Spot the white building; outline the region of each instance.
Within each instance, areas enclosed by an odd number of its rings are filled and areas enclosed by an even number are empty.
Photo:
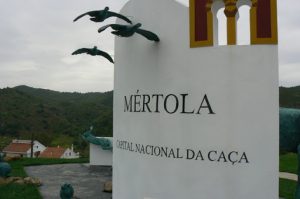
[[[43,151],[39,157],[44,158],[50,158],[67,159],[75,159],[80,157],[79,152],[74,152],[73,146],[73,144],[71,148],[64,149],[66,148],[64,148],[59,146],[55,147],[48,147]]]
[[[14,139],[9,145],[3,149],[3,152],[6,156],[11,157],[31,157],[31,140],[20,140]],[[46,148],[45,146],[38,141],[34,140],[33,143],[33,157],[38,157]]]

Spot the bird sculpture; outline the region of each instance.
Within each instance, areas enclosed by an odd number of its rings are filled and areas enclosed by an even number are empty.
[[[0,154],[0,178],[5,178],[9,176],[11,172],[12,168],[11,167],[8,163],[4,162],[3,155]]]
[[[124,16],[120,14],[113,12],[109,11],[109,7],[105,7],[104,10],[102,10],[90,11],[83,14],[74,19],[73,22],[74,22],[83,17],[87,15],[89,15],[91,17],[90,20],[96,22],[102,22],[108,18],[112,17],[116,17],[121,19],[131,24],[132,23],[131,20]]]
[[[295,197],[296,195],[295,199],[300,199],[300,146],[299,144],[297,148],[298,156],[298,181],[296,189],[296,192]]]
[[[101,147],[104,150],[113,150],[113,146],[111,141],[109,139],[105,138],[99,138],[95,137],[92,133],[92,128],[90,128],[90,130],[85,132],[82,136],[83,139],[88,142]]]
[[[99,28],[98,32],[100,33],[107,29],[107,28],[111,27],[114,31],[111,32],[111,33],[120,37],[130,37],[136,33],[137,33],[143,36],[149,40],[157,42],[161,41],[160,40],[159,38],[155,33],[139,28],[143,25],[140,23],[138,23],[134,25],[127,25],[113,24],[109,24]]]
[[[112,63],[114,63],[114,62],[111,56],[107,53],[103,51],[100,50],[99,51],[95,45],[94,48],[82,48],[77,50],[72,53],[72,55],[82,54],[84,53],[94,56],[102,56],[104,57]]]

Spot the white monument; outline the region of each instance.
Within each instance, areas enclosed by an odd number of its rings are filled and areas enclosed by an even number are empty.
[[[211,12],[212,0],[190,0],[190,9],[172,0],[130,0],[120,12],[127,16],[132,16],[134,23],[143,23],[142,27],[159,35],[161,42],[157,43],[151,42],[137,34],[129,38],[116,38],[115,55],[114,110],[113,199],[278,199],[278,156],[279,152],[278,107],[278,61],[276,7],[276,0],[253,0],[251,6],[251,46],[236,46],[236,17],[237,13],[236,0],[225,0],[224,4],[228,25],[228,46],[216,46],[213,15],[216,13]]]

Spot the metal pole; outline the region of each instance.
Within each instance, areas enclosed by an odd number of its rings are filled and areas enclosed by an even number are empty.
[[[32,132],[31,137],[31,152],[30,157],[33,158],[33,150],[34,140],[34,136]]]

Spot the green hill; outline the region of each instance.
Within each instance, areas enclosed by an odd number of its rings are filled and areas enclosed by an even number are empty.
[[[94,126],[94,133],[99,136],[112,136],[112,114],[113,92],[97,93],[70,93],[58,92],[49,90],[32,88],[27,86],[20,86],[13,88],[0,89],[0,136],[10,136],[25,139],[29,139],[33,132],[36,139],[40,140],[44,145],[51,145],[60,144],[64,142],[69,145],[73,143],[80,145],[81,140],[80,135],[92,125]]]
[[[296,86],[298,87],[284,88],[286,87],[280,87],[280,107],[292,108],[296,108],[300,109],[300,86]]]

